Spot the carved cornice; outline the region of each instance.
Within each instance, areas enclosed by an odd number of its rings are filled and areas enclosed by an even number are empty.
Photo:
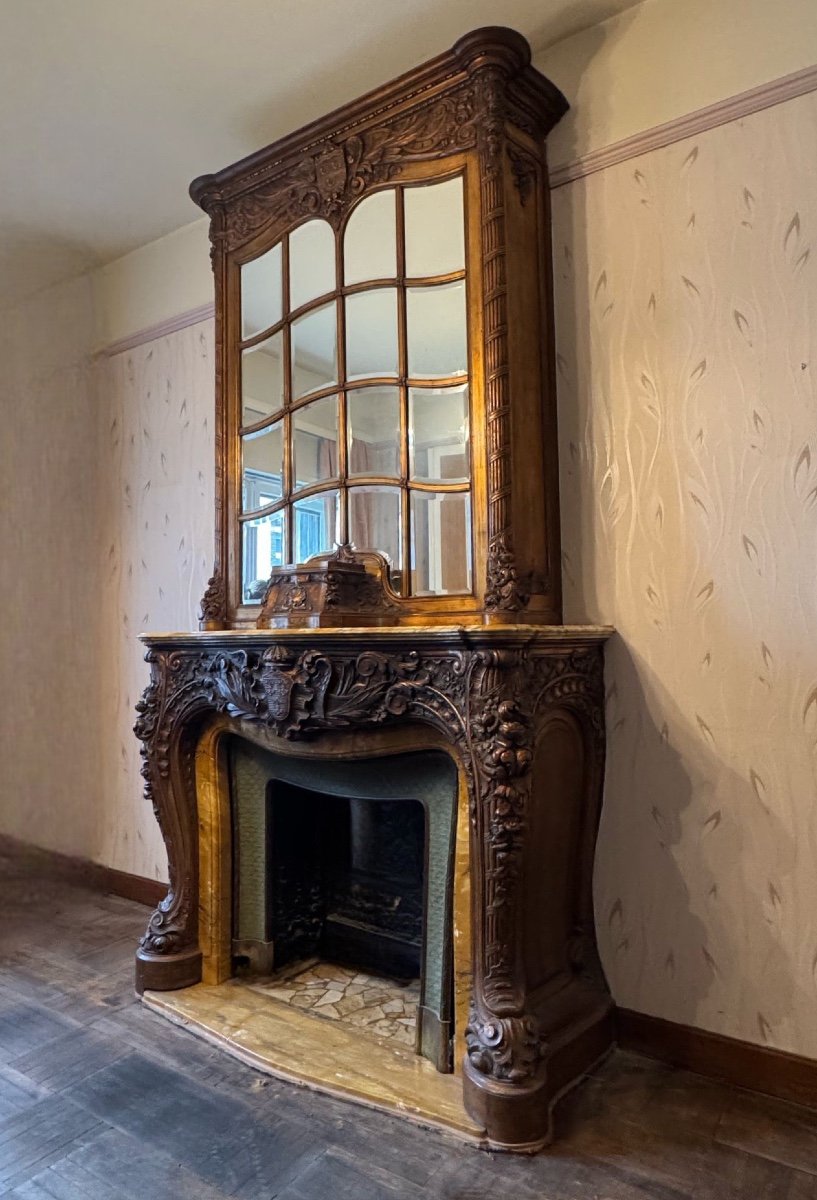
[[[330,136],[317,143],[310,152],[302,155],[295,164],[284,163],[274,175],[225,203],[218,192],[202,198],[201,203],[214,218],[213,233],[219,237],[224,225],[224,245],[234,251],[271,224],[288,225],[308,217],[322,217],[337,227],[351,207],[371,185],[388,182],[399,175],[405,162],[458,152],[472,147],[476,140],[474,87],[467,83],[441,97],[428,100],[405,114],[392,114],[378,124],[342,137]]]

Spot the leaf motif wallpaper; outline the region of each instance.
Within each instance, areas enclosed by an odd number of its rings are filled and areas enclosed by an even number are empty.
[[[97,749],[102,714],[94,621],[98,586],[97,554],[92,535],[98,510],[95,456],[89,452],[96,420],[93,369],[88,351],[93,333],[93,297],[88,276],[39,293],[2,315],[0,322],[0,410],[4,416],[0,443],[0,580],[2,584],[2,619],[0,647],[0,832],[71,855],[90,855],[95,844],[98,807]]]
[[[138,875],[167,879],[167,863],[163,842],[152,811],[143,798],[138,744],[133,733],[134,707],[149,677],[138,635],[143,632],[197,629],[198,605],[213,567],[214,392],[213,322],[209,320],[99,362],[99,462],[102,473],[98,544],[102,573],[100,605],[103,709],[107,726],[98,742],[104,787],[97,859]]]
[[[597,917],[603,961],[620,1005],[817,1058],[817,456],[817,95],[810,94],[566,185],[553,193],[566,621],[610,621],[619,631],[608,647],[608,768],[596,874]]]

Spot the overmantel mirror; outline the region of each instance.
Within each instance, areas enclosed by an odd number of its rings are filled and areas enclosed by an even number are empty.
[[[190,193],[212,216],[219,325],[217,565],[203,615],[205,628],[259,624],[272,572],[359,551],[369,576],[382,579],[381,596],[366,578],[369,600],[340,603],[335,623],[419,624],[453,620],[559,622],[558,515],[549,289],[549,234],[544,137],[566,107],[560,93],[528,66],[528,47],[511,31],[487,30],[462,38],[440,76],[440,59],[429,64],[409,95],[402,79],[217,175],[195,180]],[[313,598],[292,604],[315,575],[290,576],[285,623],[316,610]]]
[[[464,36],[450,51],[256,154],[192,185],[192,194],[210,215],[216,294],[216,560],[197,633],[144,634],[152,675],[138,712],[147,794],[160,822],[168,853],[171,891],[151,917],[137,954],[137,984],[150,1005],[262,1068],[457,1131],[481,1144],[528,1152],[549,1141],[552,1105],[613,1043],[613,1011],[594,941],[592,870],[604,770],[603,628],[561,626],[554,371],[545,136],[567,106],[561,94],[531,66],[528,44],[511,30],[487,29]]]

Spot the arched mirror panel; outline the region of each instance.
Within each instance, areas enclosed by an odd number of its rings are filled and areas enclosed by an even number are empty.
[[[241,268],[241,382],[242,504],[239,516],[244,604],[260,603],[264,571],[283,564],[300,564],[340,543],[381,554],[390,567],[392,588],[401,596],[468,595],[473,588],[467,283],[463,175],[419,181],[379,190],[361,200],[337,230],[321,218],[305,222]]]

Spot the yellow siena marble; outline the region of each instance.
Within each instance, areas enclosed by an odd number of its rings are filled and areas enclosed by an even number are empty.
[[[324,1021],[248,988],[243,982],[234,979],[214,986],[202,984],[172,992],[144,992],[145,1005],[259,1070],[343,1098],[400,1115],[419,1124],[436,1126],[476,1142],[485,1142],[484,1132],[470,1119],[463,1106],[461,1076],[439,1074],[429,1062],[391,1040],[358,1033],[338,1022]]]

